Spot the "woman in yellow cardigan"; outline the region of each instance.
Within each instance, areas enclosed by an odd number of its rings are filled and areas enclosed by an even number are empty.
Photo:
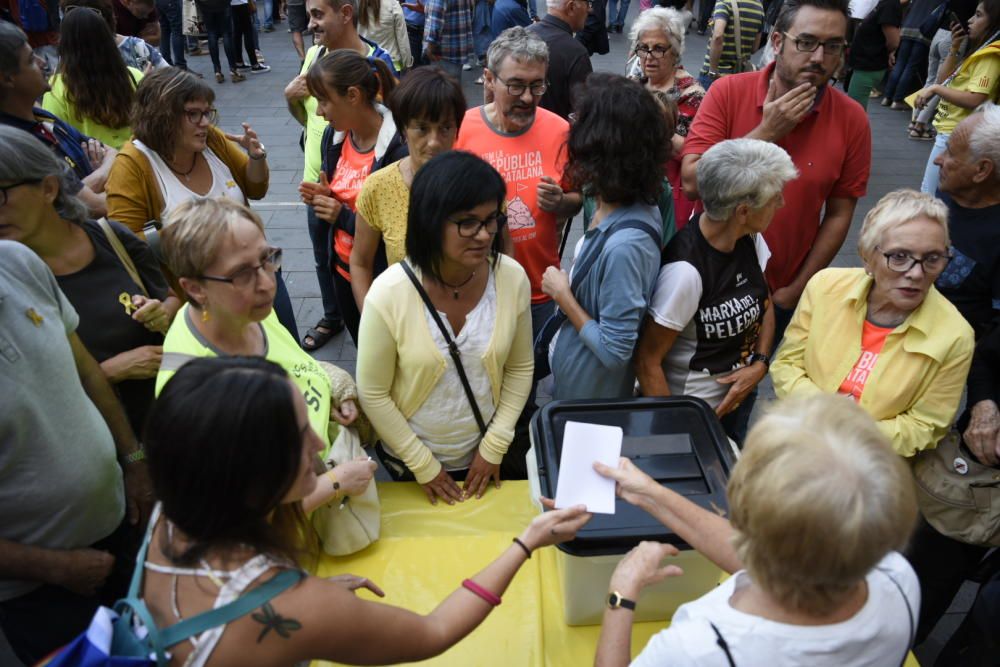
[[[413,177],[406,239],[407,259],[390,267],[375,280],[367,294],[361,320],[356,380],[362,407],[380,436],[379,456],[396,480],[416,479],[433,505],[439,497],[449,504],[474,496],[481,497],[491,481],[523,476],[524,451],[511,448],[515,424],[531,388],[533,369],[529,283],[523,268],[501,252],[506,185],[496,170],[478,157],[457,150],[434,157]],[[421,290],[435,310],[427,309]],[[465,480],[463,490],[455,482]]]
[[[778,397],[821,392],[849,395],[877,421],[899,455],[910,457],[922,450],[935,447],[949,429],[956,414],[971,361],[974,344],[973,331],[957,310],[932,285],[950,260],[946,210],[944,204],[928,195],[907,189],[888,193],[866,216],[858,242],[865,269],[827,269],[816,274],[807,285],[770,372]]]
[[[134,138],[123,146],[112,167],[107,184],[108,217],[120,222],[139,235],[147,221],[163,219],[172,208],[189,199],[227,197],[245,205],[249,199],[261,199],[267,194],[269,179],[266,150],[254,131],[245,123],[243,135],[227,135],[216,127],[217,111],[213,108],[214,92],[209,85],[188,72],[173,68],[155,71],[143,79],[136,91],[136,103],[132,126]]]

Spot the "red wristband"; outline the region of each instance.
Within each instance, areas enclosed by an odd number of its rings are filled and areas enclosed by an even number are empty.
[[[485,601],[492,606],[495,607],[501,605],[501,598],[495,594],[487,590],[470,579],[466,579],[462,582],[462,586]]]

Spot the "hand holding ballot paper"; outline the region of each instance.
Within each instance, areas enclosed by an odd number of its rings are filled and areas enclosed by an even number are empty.
[[[555,508],[565,508],[580,504],[586,505],[588,512],[610,514],[615,514],[615,482],[600,475],[594,470],[594,463],[599,462],[611,467],[616,467],[621,454],[623,430],[619,427],[569,421],[565,426],[555,501]]]

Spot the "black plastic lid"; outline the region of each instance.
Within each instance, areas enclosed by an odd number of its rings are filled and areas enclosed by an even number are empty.
[[[558,401],[549,402],[537,412],[531,423],[542,495],[555,498],[565,423],[572,421],[622,427],[623,432],[622,454],[663,485],[687,497],[709,511],[728,513],[726,486],[735,458],[727,438],[713,410],[701,398],[681,397]],[[617,497],[615,515],[595,514],[573,541],[557,546],[572,556],[592,556],[624,554],[643,540],[670,543],[681,549],[691,548],[682,539],[647,513]]]

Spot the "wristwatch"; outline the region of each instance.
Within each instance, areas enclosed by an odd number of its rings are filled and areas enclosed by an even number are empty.
[[[758,361],[764,362],[765,367],[769,368],[771,361],[770,357],[763,353],[755,351],[748,356],[748,366]]]
[[[622,608],[634,611],[636,607],[636,602],[623,597],[618,591],[613,591],[609,594],[607,602],[610,609]]]

